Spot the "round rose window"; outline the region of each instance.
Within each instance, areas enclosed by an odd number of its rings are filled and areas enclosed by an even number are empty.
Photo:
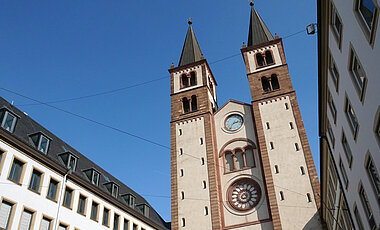
[[[228,188],[227,193],[228,201],[231,206],[235,209],[239,211],[247,211],[252,209],[257,205],[261,198],[261,189],[259,185],[256,181],[253,180],[248,178],[244,178],[236,181]]]

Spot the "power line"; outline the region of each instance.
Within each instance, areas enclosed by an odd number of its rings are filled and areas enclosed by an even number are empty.
[[[90,94],[82,96],[75,97],[58,100],[48,101],[44,103],[50,104],[54,104],[66,102],[79,100],[89,98],[115,93],[121,91],[123,91],[140,86],[148,84],[165,79],[169,78],[171,76],[163,76],[157,78],[139,83],[132,85],[114,89],[101,92],[97,93]],[[232,55],[231,55],[217,60],[209,63],[210,65],[230,59],[235,57],[241,55],[241,53],[237,53]],[[290,37],[294,36],[303,32],[305,32],[305,29],[304,29],[297,32],[283,37],[282,39],[284,40]],[[31,103],[29,104],[21,104],[16,106],[29,106],[40,105],[40,103]]]

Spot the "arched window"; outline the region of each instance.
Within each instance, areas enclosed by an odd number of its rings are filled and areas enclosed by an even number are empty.
[[[194,94],[192,97],[191,95],[191,109],[192,111],[196,111],[197,109],[197,98]]]
[[[226,152],[225,155],[225,160],[226,170],[228,171],[232,171],[234,170],[234,166],[232,154],[231,152]]]
[[[261,53],[257,53],[259,54],[256,54],[256,59],[259,67],[260,66],[261,67],[265,65],[265,62],[263,57]]]
[[[244,163],[243,152],[239,149],[235,151],[235,161],[236,169],[243,169],[244,167]]]
[[[280,200],[284,200],[284,195],[282,191],[280,191]]]
[[[196,85],[196,76],[195,72],[191,72],[190,75],[190,86],[192,86]]]
[[[275,165],[275,173],[278,174],[279,172],[279,170],[278,165]]]
[[[266,77],[262,77],[261,79],[263,90],[266,92],[270,92],[271,90],[271,89],[268,79]]]
[[[273,64],[274,63],[273,60],[272,55],[270,51],[266,51],[265,54],[265,60],[267,65]]]
[[[245,150],[246,166],[249,167],[255,167],[254,153],[253,152],[252,148],[246,148]]]
[[[181,221],[181,226],[184,227],[185,227],[185,218],[182,218]]]
[[[184,200],[184,195],[185,197],[183,190],[181,193],[181,199]]]
[[[189,101],[185,96],[183,99],[182,97],[183,109],[184,113],[186,113],[190,112],[190,106]]]
[[[180,177],[183,177],[184,173],[183,169],[181,169],[180,172]]]
[[[207,185],[206,187],[206,181],[203,181],[202,184],[202,188],[205,189],[206,189]]]
[[[183,89],[184,88],[189,86],[188,78],[186,74],[184,74],[181,76],[182,84]]]
[[[209,207],[205,206],[204,211],[204,215],[207,216],[208,214],[208,208]]]
[[[302,165],[300,168],[301,175],[305,175],[304,167]]]
[[[272,74],[271,77],[271,81],[272,89],[275,90],[280,89],[280,88],[277,76],[276,74]]]

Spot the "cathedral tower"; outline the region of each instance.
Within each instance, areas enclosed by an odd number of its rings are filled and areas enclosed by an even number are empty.
[[[171,75],[171,174],[172,214],[172,229],[178,229],[182,227],[188,229],[212,229],[216,226],[220,226],[220,212],[217,205],[211,207],[211,203],[218,203],[216,168],[213,155],[215,147],[213,120],[213,114],[217,107],[216,93],[215,90],[216,82],[209,66],[201,51],[193,30],[191,21],[189,21],[189,26],[178,67],[173,66],[169,71]]]
[[[251,104],[230,100],[218,109],[216,101],[215,80],[207,62],[202,53],[190,22],[178,67],[173,66],[169,71],[171,75],[171,155],[172,229],[237,229],[241,230],[278,229],[320,229],[318,218],[319,198],[319,183],[302,119],[286,62],[282,39],[272,35],[251,3],[251,12],[247,47],[244,43],[241,51],[246,67],[252,99]]]

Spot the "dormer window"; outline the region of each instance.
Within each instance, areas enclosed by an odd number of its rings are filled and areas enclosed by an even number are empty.
[[[135,204],[135,200],[136,200],[135,196],[131,194],[126,194],[121,196],[125,202],[128,206],[134,208]]]
[[[30,136],[31,139],[37,149],[42,152],[46,154],[47,154],[48,149],[49,147],[50,141],[46,136],[41,133],[37,133]]]
[[[1,127],[8,131],[12,133],[14,130],[16,123],[17,119],[16,115],[5,109],[3,109],[0,114],[1,120]]]
[[[117,198],[118,196],[119,190],[119,186],[113,182],[109,182],[109,183],[104,184],[107,189],[113,197]]]
[[[77,161],[78,157],[74,156],[71,152],[68,152],[64,153],[59,155],[59,156],[62,161],[64,165],[67,169],[73,169],[71,170],[75,171],[77,163]]]
[[[99,185],[99,183],[100,173],[96,171],[96,170],[92,168],[92,169],[85,170],[84,172],[87,177],[91,183],[97,186]]]
[[[136,205],[136,207],[144,216],[149,217],[149,206],[145,204],[138,204],[140,205]]]

